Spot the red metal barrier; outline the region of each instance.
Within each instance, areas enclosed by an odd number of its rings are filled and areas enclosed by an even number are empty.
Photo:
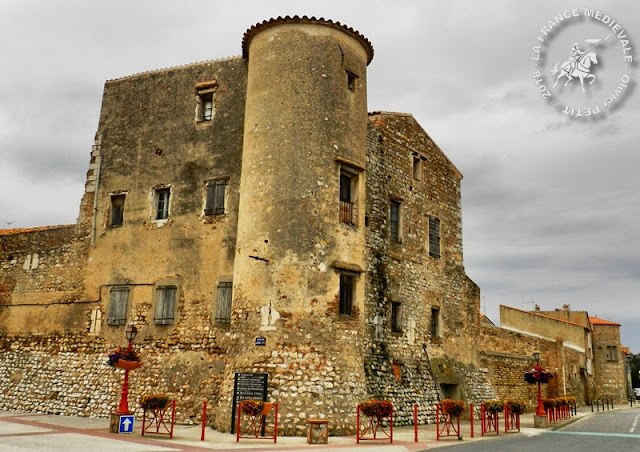
[[[367,419],[367,426],[361,434],[360,421],[361,417],[360,416],[361,407],[359,403],[357,406],[357,414],[356,418],[357,426],[356,430],[357,436],[356,435],[357,444],[359,444],[361,440],[386,441],[388,439],[390,443],[393,443],[393,413],[388,417],[381,416],[379,417],[371,417],[364,415]],[[385,431],[384,421],[388,422],[389,431]],[[379,438],[378,434],[382,433],[383,437]],[[369,433],[371,437],[366,437]]]
[[[170,439],[173,437],[173,433],[175,420],[175,399],[165,407],[161,409],[143,410],[143,416],[141,437],[148,433],[163,435],[168,435]],[[169,408],[171,408],[171,413],[170,420],[168,417]],[[166,422],[170,422],[170,426],[167,426]]]
[[[262,411],[256,415],[252,415],[243,411],[243,402],[239,402],[237,409],[237,417],[236,440],[238,443],[240,438],[265,439],[273,439],[275,444],[277,441],[278,419],[278,403],[265,402]],[[267,427],[267,419],[273,410],[274,412],[274,426],[271,432]],[[245,414],[248,419],[249,423],[243,430],[241,427],[242,415]]]
[[[436,404],[436,418],[437,432],[436,439],[439,440],[443,436],[456,436],[459,440],[461,436],[460,431],[460,419],[458,415],[456,418],[456,425],[454,425],[451,415],[445,414],[440,404]],[[442,414],[442,425],[440,422],[440,414]],[[451,433],[454,432],[455,434]]]

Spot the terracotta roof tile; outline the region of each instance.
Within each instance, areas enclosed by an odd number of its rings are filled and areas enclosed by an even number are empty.
[[[630,347],[621,347],[622,351],[622,353],[627,354],[625,355],[629,355],[631,354],[630,349]]]
[[[622,326],[620,325],[622,324],[613,322],[598,318],[599,317],[589,317],[589,321],[590,321],[592,325],[599,325],[618,326]]]

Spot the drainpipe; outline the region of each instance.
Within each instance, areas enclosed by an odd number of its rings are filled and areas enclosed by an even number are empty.
[[[97,215],[98,195],[99,181],[100,177],[101,161],[101,156],[98,156],[97,159],[96,177],[95,184],[94,196],[93,211],[92,223],[91,236],[91,246],[95,248],[96,236],[95,238],[96,232]]]

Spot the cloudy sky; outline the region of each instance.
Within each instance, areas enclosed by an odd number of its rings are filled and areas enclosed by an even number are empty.
[[[482,310],[497,323],[500,303],[526,310],[537,304],[546,311],[563,305],[621,323],[623,344],[640,353],[640,264],[638,168],[640,164],[640,95],[637,91],[636,43],[640,44],[640,4],[637,0],[585,1],[327,1],[134,1],[0,0],[0,228],[75,223],[106,80],[149,70],[241,54],[241,37],[247,28],[268,18],[295,14],[329,18],[351,26],[369,38],[376,52],[369,69],[369,110],[411,112],[463,173],[463,220],[466,270],[482,291]],[[585,51],[593,44],[584,41],[609,36],[594,48],[599,62],[591,69],[597,80],[582,93],[578,79],[552,89],[551,67],[566,60],[574,41]],[[631,81],[612,106],[594,116],[577,118],[561,112],[568,105],[576,110],[604,105],[626,74]],[[620,25],[584,19],[585,6],[602,12]],[[549,28],[548,22],[564,11],[576,8],[580,15]],[[619,33],[626,34],[634,61],[628,69]],[[554,108],[543,96],[545,86],[562,107]],[[541,60],[533,61],[535,46],[541,46]],[[538,69],[546,77],[533,77]]]

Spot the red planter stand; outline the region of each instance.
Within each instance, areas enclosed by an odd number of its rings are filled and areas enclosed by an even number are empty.
[[[494,432],[499,436],[499,413],[493,414],[487,412],[485,408],[484,402],[481,406],[481,436],[483,436],[487,433]]]
[[[509,404],[505,404],[505,433],[517,431],[520,432],[520,414],[512,412],[509,408]]]
[[[359,403],[357,406],[357,437],[356,437],[358,445],[361,440],[388,441],[393,444],[393,413],[389,416],[376,416],[370,417],[362,413],[365,424],[364,429],[361,428],[361,407]]]
[[[236,433],[237,437],[236,441],[239,442],[240,438],[265,439],[273,439],[274,443],[277,443],[278,416],[278,403],[265,402],[262,411],[255,416],[243,411],[243,402],[239,402],[237,410],[237,424]],[[274,426],[270,430],[267,425],[267,418],[269,418],[273,410]],[[242,422],[243,414],[247,421],[247,425],[242,426]]]
[[[145,433],[149,433],[163,435],[168,435],[171,439],[173,436],[173,431],[175,419],[175,399],[165,407],[161,409],[145,410],[143,412],[142,432],[141,436],[145,436]],[[169,422],[169,426],[167,426],[167,422]]]
[[[437,432],[436,439],[440,441],[440,437],[454,436],[460,439],[460,418],[458,415],[456,418],[456,424],[454,424],[453,420],[451,415],[445,414],[440,404],[436,404],[436,418]]]

